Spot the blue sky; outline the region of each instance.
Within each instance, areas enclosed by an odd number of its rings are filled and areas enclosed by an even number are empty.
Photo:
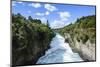
[[[46,24],[47,19],[48,20],[51,27],[52,28],[61,28],[71,23],[74,23],[77,19],[78,18],[83,17],[81,16],[95,15],[95,7],[93,6],[85,6],[77,5],[63,4],[56,4],[42,3],[28,2],[19,2],[13,1],[12,4],[12,13],[16,14],[19,13],[27,18],[29,17],[27,16],[32,16],[33,19],[39,19],[43,22],[42,23]]]

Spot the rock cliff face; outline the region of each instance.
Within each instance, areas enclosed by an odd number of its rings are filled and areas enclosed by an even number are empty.
[[[40,20],[34,19],[33,19],[30,17],[27,19],[19,14],[15,15],[12,15],[12,64],[13,66],[26,65],[36,64],[37,60],[43,55],[44,55],[45,51],[50,47],[49,43],[50,45],[51,40],[54,36],[54,34],[52,30],[46,25],[42,24]]]
[[[78,19],[77,19],[75,23],[72,23],[68,25],[63,28],[59,29],[56,29],[56,31],[57,31],[63,36],[65,36],[63,37],[67,40],[65,41],[70,43],[68,44],[72,47],[73,51],[78,52],[82,58],[86,61],[95,61],[96,60],[95,57],[95,52],[96,46],[95,48],[96,44],[96,16],[94,15],[90,15],[92,16],[88,16],[82,17]]]
[[[74,52],[78,52],[80,54],[81,58],[83,58],[84,61],[95,61],[96,60],[95,57],[95,43],[91,43],[89,39],[85,44],[83,43],[81,42],[83,41],[78,42],[75,36],[74,39],[70,37],[70,35],[69,34],[65,34],[65,41],[69,43],[71,47]]]

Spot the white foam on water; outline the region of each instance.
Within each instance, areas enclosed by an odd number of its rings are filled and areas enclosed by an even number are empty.
[[[56,36],[52,39],[50,46],[50,47],[51,48],[46,51],[44,56],[40,57],[36,64],[44,64],[53,63],[57,63],[70,62],[78,62],[83,61],[81,57],[80,57],[78,53],[74,53],[67,42],[66,44],[65,41],[64,37],[63,37],[59,34],[57,32]]]

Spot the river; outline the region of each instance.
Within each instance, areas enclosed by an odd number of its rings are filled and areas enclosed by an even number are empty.
[[[56,33],[56,35],[52,40],[50,45],[50,49],[49,49],[46,51],[44,56],[40,57],[36,64],[43,64],[56,63],[70,62],[78,62],[83,61],[81,57],[80,57],[78,53],[74,53],[68,43],[66,43],[64,37],[63,38],[60,34]]]

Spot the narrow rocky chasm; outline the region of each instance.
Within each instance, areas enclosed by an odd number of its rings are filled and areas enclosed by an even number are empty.
[[[65,41],[64,37],[63,37],[59,34],[57,32],[56,36],[52,39],[50,46],[50,47],[51,48],[46,51],[44,56],[40,57],[36,64],[43,64],[54,63],[58,63],[71,62],[78,62],[83,61],[81,57],[80,57],[78,53],[74,53],[69,45],[69,43],[65,43]]]

